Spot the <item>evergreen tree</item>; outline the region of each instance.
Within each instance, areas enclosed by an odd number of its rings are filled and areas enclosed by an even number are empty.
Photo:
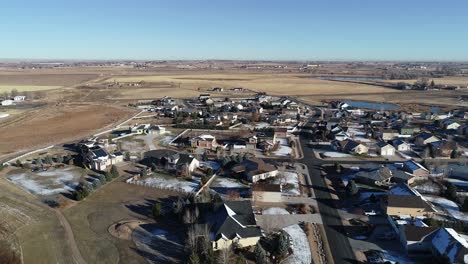
[[[112,181],[112,177],[113,178],[111,173],[110,172],[106,172],[105,174],[105,178],[107,182],[108,182]]]
[[[347,187],[346,185],[346,190],[347,194],[353,196],[357,194],[358,192],[358,188],[355,182],[353,181],[355,180],[350,180],[348,183]]]
[[[468,199],[466,198],[465,198],[463,203],[461,209],[463,212],[468,212]]]
[[[17,167],[21,167],[22,169],[23,166],[20,160],[18,160],[20,159],[16,160],[16,165]]]
[[[277,246],[276,253],[279,257],[283,257],[284,256],[288,253],[289,245],[289,236],[286,232],[282,231],[281,231],[278,238],[278,242]]]
[[[266,253],[264,249],[263,248],[260,243],[257,243],[257,244],[254,251],[255,259],[256,263],[258,264],[262,264],[266,262]]]
[[[457,189],[454,184],[448,182],[444,185],[446,185],[446,189],[444,194],[446,198],[447,198],[451,200],[456,202],[458,198],[457,197],[457,192],[456,194]]]
[[[156,202],[153,206],[152,211],[153,216],[155,219],[161,216],[162,214],[162,209],[161,204],[160,202]]]
[[[246,264],[247,262],[247,261],[242,253],[239,253],[238,257],[236,259],[235,264]]]
[[[189,264],[200,264],[200,261],[199,256],[195,253],[197,252],[192,252],[189,258],[188,263]]]
[[[111,172],[112,177],[115,178],[119,176],[119,172],[116,166],[114,165],[112,165],[111,168],[110,172]]]

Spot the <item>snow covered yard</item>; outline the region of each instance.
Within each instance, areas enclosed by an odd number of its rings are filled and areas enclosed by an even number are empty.
[[[68,167],[63,169],[49,169],[48,171],[32,172],[29,170],[24,170],[16,171],[7,176],[8,180],[35,195],[53,195],[55,194],[72,192],[77,187],[80,180],[85,173],[81,168]]]
[[[289,234],[292,243],[293,255],[288,258],[284,263],[295,264],[310,264],[312,261],[311,253],[307,236],[300,226],[296,224],[297,225],[292,225],[287,227],[282,230]]]
[[[134,184],[149,187],[155,188],[172,190],[184,192],[186,193],[195,192],[200,184],[200,180],[193,176],[191,182],[181,178],[157,174],[159,175],[150,176],[138,181],[134,182]]]
[[[287,156],[291,154],[292,150],[293,149],[289,146],[289,142],[287,138],[278,138],[279,144],[279,146],[277,150],[273,152],[274,155],[281,156]]]
[[[328,152],[325,152],[321,153],[322,156],[326,158],[345,158],[352,157],[352,155],[344,153],[338,152],[326,151]]]
[[[214,180],[210,186],[210,190],[211,189],[222,195],[227,195],[229,191],[233,191],[237,192],[242,195],[247,195],[250,188],[249,186],[245,185],[238,181],[234,179],[219,176],[214,179]]]
[[[451,216],[459,220],[466,221],[468,221],[468,215],[462,212],[460,212],[458,205],[454,202],[445,198],[434,196],[423,196],[425,199],[437,206],[442,208],[448,212]]]
[[[288,215],[290,214],[286,209],[278,207],[272,207],[264,210],[262,212],[263,215]]]
[[[296,195],[300,195],[299,184],[299,175],[295,172],[283,171],[278,173],[281,174],[277,176],[274,181],[275,184],[281,184],[283,185],[282,192],[284,195],[291,195],[295,196]],[[286,184],[291,188],[285,188],[284,185]]]

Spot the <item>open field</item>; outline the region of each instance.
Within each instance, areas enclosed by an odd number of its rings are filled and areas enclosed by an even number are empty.
[[[468,87],[468,77],[445,77],[441,78],[432,78],[434,79],[429,78],[429,80],[434,80],[435,84],[438,85],[451,85],[455,86]],[[405,82],[410,84],[415,82],[418,80],[388,80],[384,82],[392,83]]]
[[[38,86],[55,87],[69,86],[94,79],[98,77],[98,74],[80,73],[72,74],[74,73],[62,73],[58,72],[53,73],[47,72],[40,72],[36,73],[26,72],[23,73],[19,72],[0,72],[0,85],[3,86],[16,87],[29,86],[34,87]]]
[[[60,224],[53,211],[38,201],[36,197],[20,189],[5,179],[3,170],[0,174],[0,220],[3,226],[7,228],[8,237],[0,238],[9,241],[18,252],[22,253],[23,263],[27,264],[46,263],[73,263],[70,251],[67,244],[64,230]]]
[[[66,105],[58,105],[46,107],[19,115],[14,119],[0,124],[0,155],[15,152],[28,150],[34,147],[49,145],[65,141],[87,136],[98,130],[129,117],[134,111],[129,109],[103,105],[79,104],[68,104]]]
[[[166,197],[177,193],[157,189],[128,184],[118,181],[119,179],[104,186],[83,201],[68,209],[64,212],[72,227],[77,243],[82,254],[88,263],[147,263],[139,253],[132,241],[117,238],[111,235],[108,230],[110,226],[123,220],[140,220],[146,222],[152,222],[152,220],[147,216],[151,214],[151,207],[156,199]]]
[[[188,97],[193,93],[199,94],[198,88],[205,89],[215,87],[222,87],[228,89],[234,87],[242,87],[260,92],[265,92],[275,95],[315,95],[355,93],[359,94],[372,93],[384,93],[392,91],[392,90],[376,86],[351,83],[336,82],[309,78],[308,75],[286,74],[209,74],[197,75],[192,75],[145,76],[113,77],[106,80],[108,82],[137,82],[142,81],[152,83],[165,83],[174,84],[181,87],[185,91],[178,91],[181,93],[173,95],[175,97],[183,96]]]
[[[10,92],[11,90],[15,89],[20,92],[31,91],[39,91],[50,90],[54,89],[61,88],[61,86],[48,86],[28,85],[5,85],[1,84],[0,87],[0,93],[6,92]]]

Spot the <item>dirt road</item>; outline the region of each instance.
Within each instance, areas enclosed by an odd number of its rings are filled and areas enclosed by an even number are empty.
[[[77,264],[85,264],[87,263],[82,256],[80,251],[77,245],[70,225],[68,221],[65,217],[60,210],[56,209],[53,211],[55,211],[59,220],[65,231],[67,237],[67,241],[69,245],[73,255],[73,258]]]

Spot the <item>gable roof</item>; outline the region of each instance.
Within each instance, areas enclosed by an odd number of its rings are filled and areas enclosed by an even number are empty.
[[[221,238],[229,239],[230,240],[236,237],[240,237],[244,238],[249,237],[258,237],[262,235],[260,227],[256,226],[256,221],[253,212],[251,202],[247,200],[245,201],[230,201],[223,203],[215,204],[213,214],[207,217],[207,223],[211,225],[210,234],[211,240],[217,240]]]
[[[144,153],[145,158],[154,158],[158,159],[172,157],[173,159],[177,159],[181,156],[176,151],[164,149],[161,149],[157,150],[152,150]]]
[[[186,154],[180,154],[180,157],[177,162],[176,165],[180,165],[191,164],[192,162],[195,158],[193,156]]]
[[[393,195],[388,195],[387,200],[387,205],[390,207],[412,208],[416,208],[423,209],[427,212],[433,212],[433,210],[431,206],[419,196],[415,196]]]
[[[422,240],[429,235],[434,232],[439,228],[437,227],[423,227],[410,225],[406,225],[403,227],[405,230],[405,236],[407,241],[420,241]]]
[[[407,170],[413,171],[422,170],[427,171],[427,169],[425,168],[420,164],[412,160],[409,160],[404,162],[404,168],[409,169]]]
[[[435,234],[432,240],[432,245],[435,250],[441,255],[447,255],[452,263],[468,263],[468,242],[457,233],[454,229],[450,228],[440,228]]]
[[[260,174],[277,170],[277,169],[274,165],[267,163],[263,160],[258,158],[249,158],[239,163],[232,168],[233,171],[237,173],[243,172],[250,176],[256,175]]]

